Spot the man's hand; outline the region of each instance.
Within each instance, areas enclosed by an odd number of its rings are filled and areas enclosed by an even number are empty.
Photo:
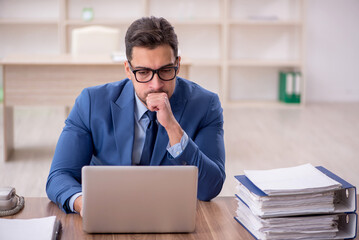
[[[83,203],[82,200],[82,196],[79,196],[79,197],[75,199],[74,204],[74,210],[79,213],[80,213],[81,217],[83,216],[82,207]]]
[[[183,131],[179,124],[175,118],[172,112],[169,100],[167,94],[163,92],[159,93],[151,93],[147,95],[146,102],[147,106],[150,111],[157,111],[157,119],[160,124],[165,128],[169,137],[170,145],[172,146],[180,142],[181,139],[183,135]]]

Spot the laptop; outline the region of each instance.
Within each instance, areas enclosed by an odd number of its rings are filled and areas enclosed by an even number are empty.
[[[82,170],[83,212],[83,230],[89,233],[138,233],[191,232],[195,231],[195,224],[197,197],[198,168],[194,166],[84,166]]]

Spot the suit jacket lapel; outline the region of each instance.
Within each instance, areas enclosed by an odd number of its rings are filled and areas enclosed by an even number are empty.
[[[119,97],[115,102],[111,102],[111,107],[115,138],[118,151],[120,165],[132,165],[132,155],[134,135],[134,89],[131,81],[129,81],[124,87]]]
[[[186,89],[182,87],[182,83],[180,79],[177,79],[176,86],[174,93],[170,99],[170,101],[172,112],[174,116],[179,123],[181,123],[181,120],[184,109],[187,102],[187,95]],[[164,127],[160,126],[159,127],[157,137],[154,149],[151,160],[151,165],[160,165],[167,151],[166,150],[167,145],[169,141],[168,135]]]

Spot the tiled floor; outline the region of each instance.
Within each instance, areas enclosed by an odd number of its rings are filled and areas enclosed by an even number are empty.
[[[315,165],[322,165],[344,178],[356,186],[359,186],[359,103],[323,103],[321,104],[308,104],[303,108],[249,108],[225,109],[225,127],[226,167],[227,177],[221,195],[233,195],[235,190],[235,181],[233,175],[242,174],[244,169],[266,169],[293,166],[309,162]],[[10,185],[16,187],[18,194],[26,196],[46,196],[45,185],[47,176],[58,137],[64,124],[65,116],[65,110],[60,107],[17,107],[15,111],[15,153],[10,161],[6,162],[0,156],[0,186]],[[0,107],[0,124],[3,125],[2,110]],[[0,151],[3,151],[2,138],[0,144]],[[1,127],[0,136],[4,133]]]

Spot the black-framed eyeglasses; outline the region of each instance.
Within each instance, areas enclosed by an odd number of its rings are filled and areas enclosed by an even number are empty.
[[[158,69],[142,68],[134,70],[133,69],[131,64],[130,61],[128,61],[130,69],[133,73],[137,82],[144,83],[146,83],[152,80],[155,74],[157,73],[158,77],[163,81],[169,81],[174,80],[177,74],[178,66],[165,66]]]

